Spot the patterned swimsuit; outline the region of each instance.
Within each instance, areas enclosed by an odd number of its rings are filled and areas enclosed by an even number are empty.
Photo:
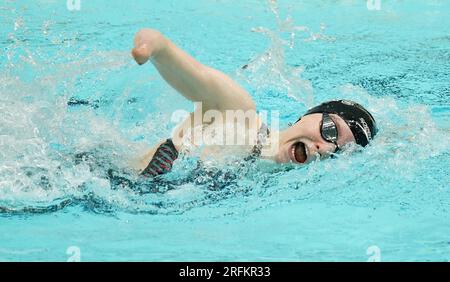
[[[158,148],[149,164],[145,170],[141,174],[142,176],[147,177],[153,177],[164,174],[170,172],[173,166],[174,161],[179,157],[179,153],[175,147],[173,143],[172,139],[167,139],[165,143],[164,143]],[[266,140],[270,132],[266,124],[263,124],[260,129],[257,136],[257,143],[254,147],[251,154],[244,159],[246,161],[251,161],[257,159],[261,154],[262,147]]]

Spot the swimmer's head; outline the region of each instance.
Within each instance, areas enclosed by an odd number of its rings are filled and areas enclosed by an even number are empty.
[[[301,164],[308,163],[316,159],[317,156],[324,157],[330,156],[337,152],[345,145],[351,143],[355,143],[363,147],[367,146],[377,133],[376,123],[372,115],[363,107],[355,102],[344,100],[337,101],[329,101],[311,109],[292,126],[284,131],[280,132],[280,138],[279,149],[275,159],[278,163],[287,163],[291,162]]]

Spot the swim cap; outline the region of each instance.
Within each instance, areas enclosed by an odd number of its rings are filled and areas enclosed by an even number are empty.
[[[333,101],[326,102],[320,105],[309,110],[304,116],[305,116],[317,113],[324,113],[335,114],[341,117],[347,124],[350,128],[354,136],[356,143],[364,147],[367,146],[377,133],[377,129],[375,120],[371,114],[362,106],[356,102],[345,100],[339,100]]]

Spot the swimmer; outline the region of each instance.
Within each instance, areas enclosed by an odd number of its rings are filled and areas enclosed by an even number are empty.
[[[293,125],[286,129],[278,132],[270,132],[261,120],[257,113],[255,103],[249,93],[224,73],[202,64],[178,47],[158,31],[151,29],[143,29],[136,33],[134,40],[134,47],[131,52],[134,59],[139,65],[143,65],[150,61],[156,68],[165,81],[187,99],[193,102],[201,102],[201,107],[197,107],[177,128],[167,140],[163,140],[132,165],[141,175],[149,177],[164,174],[171,170],[174,162],[179,156],[179,152],[185,152],[185,143],[180,141],[193,132],[193,128],[200,126],[204,132],[216,125],[220,121],[199,119],[192,118],[196,114],[204,114],[210,111],[225,113],[229,111],[242,111],[250,114],[250,120],[255,122],[246,122],[243,126],[245,132],[237,133],[246,135],[250,130],[258,131],[257,137],[278,136],[277,145],[269,154],[261,155],[261,139],[257,138],[241,146],[228,146],[234,149],[226,149],[226,146],[206,148],[202,153],[202,158],[220,159],[224,155],[235,154],[246,154],[248,160],[260,157],[272,160],[278,163],[308,164],[318,158],[324,158],[337,154],[346,144],[355,143],[363,147],[367,146],[377,133],[376,123],[372,115],[363,107],[355,102],[343,100],[327,102],[311,109]]]

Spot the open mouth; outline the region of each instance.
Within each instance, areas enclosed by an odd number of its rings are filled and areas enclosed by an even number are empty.
[[[297,162],[302,164],[306,162],[307,158],[307,154],[305,144],[302,142],[298,142],[294,144],[291,149],[291,157]]]

